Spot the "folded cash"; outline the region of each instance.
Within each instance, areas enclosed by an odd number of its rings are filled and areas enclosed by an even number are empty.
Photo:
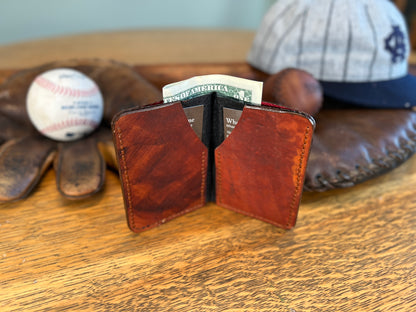
[[[192,78],[164,86],[162,91],[163,93],[163,99],[165,103],[187,100],[194,97],[213,92],[217,92],[219,94],[253,104],[259,105],[261,104],[263,84],[262,82],[220,74],[211,74],[213,75],[196,76]]]

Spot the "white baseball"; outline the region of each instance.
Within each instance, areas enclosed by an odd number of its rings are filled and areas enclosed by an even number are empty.
[[[98,127],[101,121],[103,114],[103,97],[98,87],[95,82],[81,72],[67,68],[59,68],[47,71],[36,77],[29,88],[26,100],[26,105],[28,114],[31,121],[37,130],[44,135],[52,139],[60,141],[70,141],[82,138]]]

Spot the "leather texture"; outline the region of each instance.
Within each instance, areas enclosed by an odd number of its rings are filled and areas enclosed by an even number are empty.
[[[30,194],[38,184],[43,174],[53,164],[56,172],[57,188],[62,195],[71,199],[78,199],[90,196],[101,190],[105,180],[105,163],[111,165],[115,163],[115,159],[111,157],[113,151],[110,124],[114,115],[118,112],[129,107],[142,105],[162,99],[161,92],[128,66],[119,62],[96,59],[75,59],[58,61],[18,71],[0,85],[0,201],[12,201],[24,198]],[[89,137],[72,142],[60,143],[40,136],[31,123],[26,110],[26,97],[27,91],[36,76],[45,71],[62,67],[75,69],[84,73],[96,82],[99,87],[104,99],[104,116],[99,128],[93,133]],[[105,147],[99,151],[97,145]],[[103,158],[104,154],[109,156],[108,160]],[[105,154],[104,150],[112,150]],[[20,159],[20,163],[16,163],[16,159]]]
[[[215,151],[217,203],[219,205],[273,224],[286,229],[290,229],[295,225],[301,196],[304,178],[313,132],[313,126],[307,117],[294,113],[245,106],[241,117],[235,129],[230,135]]]
[[[350,187],[391,170],[407,160],[416,151],[416,112],[406,110],[376,109],[335,109],[325,108],[316,117],[317,124],[314,136],[312,148],[306,175],[304,187],[306,191],[326,191],[332,189]]]
[[[190,126],[182,107],[182,102],[168,104],[156,104],[124,111],[117,115],[113,120],[112,127],[122,186],[128,224],[132,231],[139,232],[149,229],[202,206],[209,200],[215,201],[218,205],[273,224],[288,230],[295,225],[314,128],[314,123],[312,118],[304,114],[269,106],[245,106],[241,117],[232,133],[215,149],[216,144],[205,145]],[[213,132],[224,131],[222,126],[204,124],[213,131],[210,135],[212,143],[218,135]],[[213,95],[211,105],[214,112],[220,107]],[[200,101],[205,104],[207,97],[203,96]],[[198,101],[193,100],[193,104],[197,105]]]
[[[83,139],[83,145],[73,142],[69,142],[58,144],[58,152],[54,162],[54,166],[56,174],[56,183],[58,187],[58,190],[65,190],[64,196],[69,197],[76,197],[80,194],[89,193],[91,184],[95,186],[95,190],[100,190],[104,182],[104,178],[101,173],[105,171],[105,163],[103,157],[102,158],[96,142],[92,137]]]
[[[338,103],[324,99],[323,108],[316,116],[316,129],[314,133],[311,151],[305,178],[304,191],[322,192],[338,188],[348,188],[393,170],[412,156],[416,151],[416,111],[404,109],[381,110],[377,109],[361,109],[345,103]],[[160,87],[169,83],[202,74],[226,74],[261,81],[265,81],[271,76],[254,68],[243,61],[242,63],[214,64],[190,64],[144,65],[135,67],[136,71],[153,84]],[[416,65],[409,64],[409,74],[416,75]]]
[[[180,103],[129,110],[118,115],[114,118],[113,125],[114,138],[118,161],[127,218],[130,229],[136,233],[154,227],[171,219],[205,205],[207,167],[208,161],[207,149],[197,136],[190,126]]]
[[[38,135],[31,137],[26,136],[18,139],[11,140],[0,147],[0,168],[7,168],[7,172],[3,172],[0,176],[0,201],[13,200],[27,196],[39,182],[40,178],[47,168],[44,164],[49,164],[55,156],[54,142]],[[28,157],[28,151],[30,151],[30,160]]]
[[[160,88],[169,83],[197,75],[210,74],[227,74],[255,80],[267,80],[268,75],[253,68],[246,63],[193,64],[138,65],[133,68],[117,62],[97,59],[76,59],[55,62],[27,69],[17,72],[0,85],[0,141],[1,145],[0,158],[0,201],[12,201],[27,197],[40,181],[42,175],[52,163],[61,168],[67,167],[65,163],[60,166],[54,157],[59,149],[55,141],[46,143],[39,139],[25,112],[25,96],[30,83],[38,73],[55,67],[70,67],[81,71],[97,81],[105,97],[106,110],[102,127],[92,136],[101,148],[100,150],[110,168],[117,170],[111,135],[108,126],[115,113],[128,107],[139,106],[154,102],[162,98]],[[304,185],[306,191],[325,191],[335,188],[350,187],[391,170],[403,163],[416,152],[416,112],[409,110],[391,110],[384,112],[376,110],[365,110],[349,107],[344,109],[332,107],[332,103],[324,103],[324,108],[316,115],[317,125],[314,137]],[[85,147],[84,153],[92,153],[88,157],[97,161],[94,166],[98,171],[91,175],[90,179],[84,175],[77,179],[57,175],[57,181],[73,181],[72,185],[68,183],[58,183],[58,190],[65,196],[73,199],[93,195],[101,189],[105,176],[101,166],[103,159],[96,159],[96,150]],[[32,155],[25,146],[31,146],[45,155],[32,162]],[[22,158],[22,163],[31,165],[11,167],[15,154]],[[416,74],[416,66],[412,65],[408,68],[412,74]],[[81,140],[77,143],[81,147],[89,143]],[[84,163],[74,163],[81,169]],[[65,161],[72,157],[59,158]],[[73,192],[78,187],[79,193]],[[72,176],[73,172],[65,171]],[[72,154],[73,159],[78,154]]]

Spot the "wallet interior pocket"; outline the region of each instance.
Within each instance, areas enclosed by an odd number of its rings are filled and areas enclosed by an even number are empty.
[[[216,94],[215,92],[187,100],[181,102],[185,114],[191,127],[207,148],[213,147],[216,148],[229,136],[237,124],[241,116],[243,109],[246,104],[238,100]]]
[[[245,103],[235,99],[219,95],[215,92],[198,97],[189,99],[181,102],[185,114],[192,129],[208,149],[208,162],[206,187],[207,201],[211,201],[215,202],[215,164],[214,157],[215,148],[221,145],[224,140],[229,136],[237,124],[242,114]]]
[[[208,149],[211,144],[212,122],[212,103],[214,94],[208,94],[203,96],[183,101],[181,103],[185,114],[191,127],[199,138],[204,144]]]

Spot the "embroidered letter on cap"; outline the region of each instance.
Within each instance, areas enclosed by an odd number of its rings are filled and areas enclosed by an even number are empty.
[[[404,34],[401,30],[399,26],[393,24],[392,28],[393,28],[392,32],[385,40],[385,48],[391,55],[391,61],[394,63],[403,61],[405,58],[406,48]]]

